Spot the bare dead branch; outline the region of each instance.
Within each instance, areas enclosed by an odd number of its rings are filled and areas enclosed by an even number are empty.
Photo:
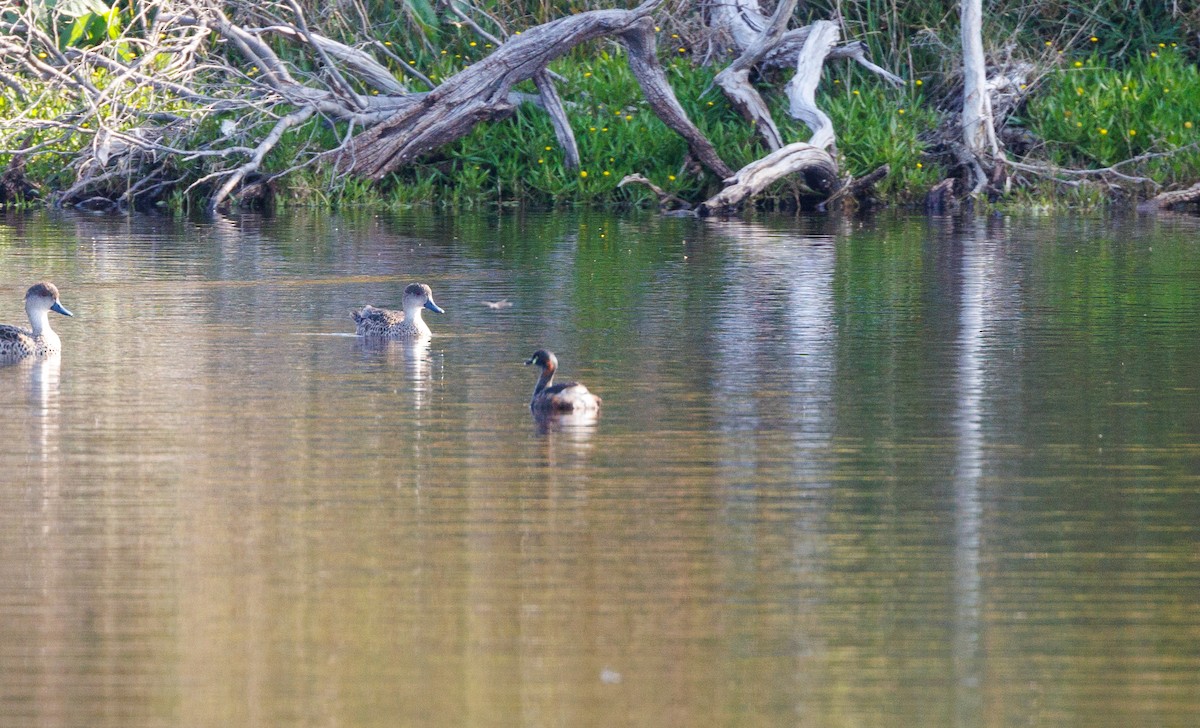
[[[646,186],[656,195],[660,207],[665,208],[673,206],[679,208],[689,210],[693,207],[690,203],[675,195],[667,192],[647,178],[643,175],[639,174],[631,174],[626,176],[618,183],[617,187],[622,188],[630,184],[641,184]]]
[[[1200,203],[1200,182],[1186,189],[1163,192],[1153,198],[1142,203],[1137,207],[1141,211],[1148,211],[1169,210],[1182,205]]]
[[[388,69],[366,53],[316,33],[309,31],[306,39],[315,49],[319,48],[326,57],[345,64],[362,82],[384,94],[408,94],[408,89],[395,78]],[[306,37],[295,28],[281,25],[275,25],[252,31],[258,33],[271,33],[287,38],[304,41]],[[379,42],[377,48],[392,57],[402,67],[406,65]],[[435,85],[413,69],[408,69],[427,82],[431,88]]]
[[[823,149],[834,148],[836,137],[831,119],[815,103],[815,90],[820,80],[825,58],[837,42],[839,32],[836,24],[829,21],[816,21],[810,26],[810,33],[797,58],[797,72],[786,88],[790,104],[789,108],[791,116],[805,123],[814,133],[808,142],[812,145]]]
[[[259,144],[250,160],[231,172],[226,180],[210,198],[206,208],[210,213],[215,212],[226,198],[247,175],[257,171],[266,155],[280,140],[286,131],[307,121],[316,111],[311,107],[303,107],[280,119],[272,130]]]
[[[632,10],[606,10],[585,12],[537,26],[509,39],[490,55],[447,80],[415,104],[401,110],[382,123],[361,134],[334,156],[339,170],[376,180],[427,152],[462,137],[480,122],[506,117],[514,109],[508,93],[516,83],[536,77],[552,61],[580,43],[604,36],[616,36],[629,51],[629,64],[651,108],[670,127],[683,136],[698,159],[716,173],[725,177],[731,172],[709,143],[684,114],[654,55],[653,20],[648,16],[658,1],[653,0]]]
[[[543,108],[549,116],[559,144],[564,152],[564,167],[568,170],[579,170],[581,162],[577,144],[562,101],[552,80],[544,70],[534,75],[533,79],[539,91]]]
[[[828,198],[839,186],[836,163],[827,151],[804,142],[797,142],[786,146],[744,167],[731,179],[727,181],[727,187],[698,207],[699,214],[703,216],[735,208],[749,198],[760,193],[772,184],[790,175],[800,174],[806,186],[815,197]]]
[[[761,95],[749,82],[749,71],[759,63],[769,50],[778,44],[795,9],[798,0],[782,0],[764,29],[756,39],[747,46],[739,58],[716,75],[714,82],[723,89],[728,98],[755,127],[771,151],[783,146],[782,137]]]

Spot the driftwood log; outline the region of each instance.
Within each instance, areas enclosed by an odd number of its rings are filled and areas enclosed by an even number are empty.
[[[388,119],[355,137],[335,155],[339,170],[376,180],[430,151],[465,136],[477,123],[506,117],[515,110],[509,94],[514,84],[540,76],[548,64],[579,44],[602,37],[613,36],[628,50],[630,67],[654,113],[685,139],[693,156],[717,176],[728,177],[733,173],[709,142],[686,115],[673,92],[655,55],[654,24],[650,14],[659,1],[653,0],[634,9],[589,11],[533,27],[503,43],[495,52],[447,80],[429,93],[409,100]]]
[[[1167,191],[1141,203],[1137,208],[1141,211],[1150,212],[1164,210],[1170,210],[1178,206],[1193,204],[1200,204],[1200,182],[1186,189]]]
[[[783,0],[770,18],[763,14],[756,0],[730,0],[715,4],[712,12],[713,24],[732,38],[742,55],[717,75],[716,81],[734,106],[753,124],[771,152],[725,180],[727,187],[697,207],[697,213],[704,215],[731,211],[784,177],[796,177],[802,180],[806,198],[817,201],[829,199],[842,187],[836,157],[836,133],[829,117],[816,103],[816,92],[826,59],[851,58],[898,86],[902,79],[869,62],[861,42],[838,47],[839,29],[832,21],[817,21],[806,27],[790,30],[786,29],[796,4],[796,0]],[[796,72],[786,87],[790,116],[803,122],[813,132],[807,142],[785,143],[760,94],[749,82],[750,70],[755,67],[764,68],[794,67]]]
[[[653,13],[663,0],[649,0],[632,9],[589,11],[565,17],[501,39],[489,34],[464,11],[478,12],[463,0],[456,0],[449,9],[463,23],[499,47],[439,85],[401,61],[379,41],[350,46],[310,29],[297,0],[273,0],[231,18],[221,0],[188,0],[182,13],[144,12],[133,23],[148,30],[142,36],[110,38],[97,47],[60,49],[28,8],[0,20],[0,81],[18,96],[25,94],[19,76],[35,77],[76,110],[53,119],[29,118],[20,129],[0,130],[0,153],[35,155],[60,139],[33,146],[21,140],[38,133],[91,140],[70,162],[76,182],[57,197],[63,205],[94,204],[99,197],[127,209],[140,197],[158,199],[183,181],[176,159],[199,165],[206,171],[187,188],[207,190],[209,212],[270,185],[273,179],[321,162],[331,162],[338,173],[376,180],[467,134],[477,123],[509,116],[520,103],[536,103],[550,118],[568,169],[579,167],[578,150],[549,64],[581,43],[609,37],[621,44],[650,109],[687,142],[691,159],[725,182],[725,188],[698,207],[703,214],[734,209],[785,176],[795,176],[812,199],[823,200],[839,190],[835,132],[828,116],[817,106],[815,94],[825,60],[849,57],[892,80],[897,79],[868,61],[860,44],[839,45],[837,25],[823,20],[805,28],[787,29],[798,0],[784,0],[768,18],[754,0],[733,0],[716,4],[709,16],[735,40],[737,60],[718,77],[721,87],[763,136],[769,154],[735,173],[684,112],[657,59]],[[783,140],[758,91],[750,83],[751,70],[786,67],[797,69],[788,86],[789,112],[813,129],[808,142]],[[265,161],[287,136],[316,119],[339,124],[344,134],[333,150],[299,145],[288,168],[265,175]],[[268,39],[292,44],[316,70],[302,73]],[[217,119],[221,134],[197,148],[186,145],[206,119]],[[161,98],[160,106],[124,105],[123,98]],[[406,74],[399,77],[376,59],[388,55]],[[516,83],[532,80],[538,94],[514,92]],[[123,45],[136,41],[142,53],[122,59]],[[99,71],[109,80],[102,89],[90,81]]]

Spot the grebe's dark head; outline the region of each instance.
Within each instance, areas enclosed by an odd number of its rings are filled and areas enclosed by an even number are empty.
[[[553,370],[557,368],[557,360],[554,354],[544,349],[538,349],[525,363],[525,365],[537,364],[540,368]]]

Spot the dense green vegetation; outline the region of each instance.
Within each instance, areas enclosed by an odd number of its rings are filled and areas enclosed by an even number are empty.
[[[1136,157],[1174,152],[1167,156],[1157,156],[1139,165],[1143,173],[1165,184],[1195,183],[1200,155],[1200,69],[1181,54],[1176,43],[1163,43],[1136,52],[1126,63],[1118,64],[1099,52],[1080,55],[1048,77],[1039,92],[1032,94],[1022,121],[1044,141],[1045,158],[1058,165],[1072,167],[1108,167]]]
[[[998,72],[1020,66],[1027,81],[1007,127],[1025,132],[1021,162],[1044,171],[1018,173],[1025,195],[1074,202],[1103,202],[1115,188],[1113,177],[1066,177],[1053,170],[1119,167],[1121,195],[1143,194],[1200,180],[1200,77],[1186,33],[1200,26],[1200,10],[1184,15],[1161,4],[1126,0],[1017,3],[999,0],[990,4],[988,39]],[[568,171],[545,112],[523,104],[510,119],[478,125],[470,135],[419,160],[380,184],[335,175],[326,164],[296,165],[344,140],[348,126],[317,117],[287,132],[262,165],[266,174],[288,171],[271,182],[275,198],[288,204],[405,206],[414,204],[481,205],[488,204],[591,205],[651,203],[653,196],[641,185],[617,187],[626,174],[639,173],[679,197],[696,201],[718,190],[721,182],[691,163],[685,143],[650,112],[617,44],[603,41],[579,47],[552,65],[579,145],[583,168]],[[845,61],[829,62],[817,101],[834,119],[843,173],[860,176],[886,163],[892,172],[876,189],[884,199],[899,203],[918,202],[929,188],[957,170],[943,143],[957,119],[957,2],[901,3],[896,0],[863,0],[839,5],[849,39],[866,41],[875,59],[908,80],[899,90]],[[313,6],[308,22],[328,35],[359,44],[377,42],[370,50],[400,78],[411,68],[438,84],[493,50],[493,43],[424,0],[406,0],[404,4],[368,3],[360,14]],[[681,104],[731,167],[738,168],[766,153],[753,129],[732,108],[711,80],[724,64],[692,4],[664,5],[658,32],[660,56]],[[10,129],[30,119],[71,119],[71,123],[41,126],[22,137],[5,135],[5,150],[35,149],[21,157],[25,175],[45,194],[71,187],[81,170],[63,160],[99,144],[91,125],[107,111],[50,92],[25,68],[19,83],[0,86],[0,117]],[[38,51],[38,60],[53,64],[60,50],[100,49],[120,63],[134,60],[148,19],[134,3],[109,6],[98,0],[44,5],[41,22],[56,46]],[[274,119],[246,120],[241,112],[207,112],[162,92],[121,99],[130,106],[194,117],[198,121],[168,140],[172,148],[205,149],[239,121],[241,133],[265,134]],[[212,188],[205,176],[229,167],[229,158],[217,156],[180,158],[170,169],[179,179],[157,193],[158,204],[182,209]],[[575,4],[530,4],[493,0],[481,5],[493,20],[487,30],[500,38],[536,23],[589,8]],[[784,113],[784,73],[758,77],[786,141],[804,140],[808,131]],[[250,93],[258,68],[215,69],[210,80],[227,94]],[[280,43],[279,55],[302,70],[308,57]],[[763,203],[792,200],[795,191],[785,181]],[[798,22],[830,16],[833,9],[816,2]],[[103,90],[118,74],[103,70],[88,81]],[[127,115],[109,127],[134,129],[137,115]],[[174,60],[162,52],[157,62],[165,68]],[[114,194],[128,180],[113,180]]]

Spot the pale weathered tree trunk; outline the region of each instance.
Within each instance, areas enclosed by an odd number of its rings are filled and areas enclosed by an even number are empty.
[[[824,200],[838,192],[842,185],[836,160],[836,133],[831,119],[816,104],[816,93],[825,61],[832,58],[851,58],[898,86],[901,80],[868,60],[861,42],[839,47],[839,28],[832,21],[818,21],[802,28],[786,30],[795,6],[794,0],[781,0],[770,19],[762,13],[758,0],[725,0],[714,5],[711,11],[712,25],[728,33],[742,55],[716,77],[716,81],[736,108],[754,125],[771,152],[766,156],[748,165],[726,181],[726,187],[697,208],[702,215],[734,208],[786,176],[802,179],[808,197]],[[795,74],[785,89],[789,100],[789,114],[807,125],[813,133],[808,142],[785,143],[760,94],[748,81],[752,67],[766,68],[795,67]]]
[[[601,37],[616,37],[628,50],[630,67],[654,113],[685,139],[693,156],[722,179],[733,173],[682,110],[655,55],[653,21],[649,14],[658,3],[652,0],[634,9],[589,11],[530,28],[521,35],[510,38],[491,54],[395,112],[391,117],[353,138],[336,153],[339,170],[376,180],[436,148],[461,138],[479,122],[503,118],[514,111],[510,91],[515,84],[541,75],[548,64],[581,43]]]
[[[996,136],[990,98],[987,83],[987,71],[982,36],[982,0],[961,0],[961,36],[963,52],[963,68],[964,82],[962,120],[963,142],[967,151],[975,160],[971,165],[974,180],[972,194],[978,194],[987,185],[987,176],[982,168],[985,162],[989,167],[1002,158]]]

